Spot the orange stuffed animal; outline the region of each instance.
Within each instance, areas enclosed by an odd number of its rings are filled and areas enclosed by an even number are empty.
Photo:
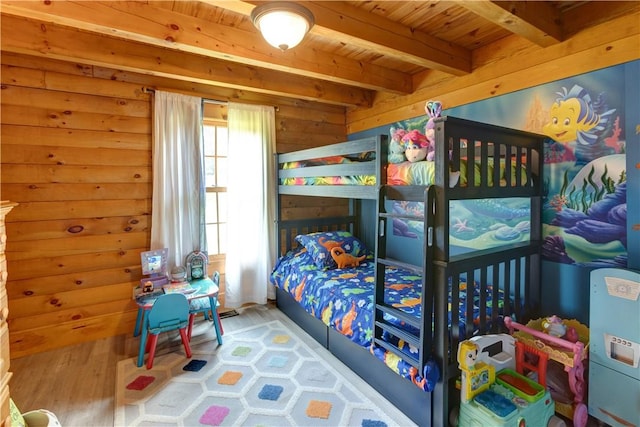
[[[338,268],[341,269],[347,267],[358,267],[360,263],[366,258],[366,254],[359,257],[354,256],[345,252],[341,247],[335,247],[331,249],[331,255],[337,264]]]

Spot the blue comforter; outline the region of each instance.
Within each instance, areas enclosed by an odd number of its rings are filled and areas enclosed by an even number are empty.
[[[427,373],[418,373],[411,365],[394,355],[371,346],[373,333],[373,306],[375,281],[373,257],[369,256],[359,267],[340,269],[318,269],[310,256],[304,248],[300,247],[289,252],[279,259],[271,275],[271,283],[287,292],[310,314],[359,345],[366,347],[392,369],[425,390],[432,388],[423,378]],[[422,277],[409,271],[386,266],[384,296],[385,302],[417,318],[421,316]],[[466,286],[461,284],[458,314],[460,319],[460,328],[464,329],[466,312]],[[394,344],[416,357],[418,350],[396,339]],[[395,318],[387,317],[386,320],[409,331],[418,336],[419,332],[414,328],[409,328]],[[491,288],[486,292],[486,315],[491,316]],[[479,293],[474,290],[474,318],[479,316]],[[449,310],[449,324],[451,324],[451,310]]]

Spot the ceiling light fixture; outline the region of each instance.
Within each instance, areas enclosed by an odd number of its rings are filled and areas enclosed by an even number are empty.
[[[261,32],[266,41],[271,45],[284,51],[294,47],[300,43],[304,37],[314,24],[314,18],[312,13],[306,8],[296,3],[288,2],[269,2],[258,6],[253,9],[251,13],[251,19],[253,23]]]

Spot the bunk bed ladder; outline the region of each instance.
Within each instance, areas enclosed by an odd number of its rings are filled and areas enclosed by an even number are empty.
[[[432,269],[426,268],[431,258],[433,238],[433,205],[435,198],[435,186],[392,186],[384,185],[379,187],[376,249],[375,276],[376,283],[374,297],[375,311],[373,328],[374,332],[373,340],[376,345],[389,351],[404,360],[416,369],[416,373],[421,376],[431,353],[432,345],[432,333],[433,293],[430,286],[424,286],[431,281],[430,275]],[[385,267],[396,267],[409,270],[422,277],[421,317],[419,319],[409,315],[397,308],[386,303],[384,298],[385,282]],[[395,220],[421,221],[424,225],[423,255],[421,265],[410,264],[388,257],[387,248],[387,222]],[[425,208],[421,214],[412,215],[393,213],[393,208],[387,213],[386,204],[393,201],[408,201],[424,203]],[[383,334],[389,334],[418,349],[418,356],[414,357],[401,350],[399,346],[383,339]],[[420,334],[414,334],[400,329],[387,320],[387,316],[391,316],[419,330]]]

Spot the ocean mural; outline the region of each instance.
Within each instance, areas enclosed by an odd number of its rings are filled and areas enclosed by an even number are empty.
[[[544,235],[543,255],[546,259],[557,262],[592,267],[627,267],[627,246],[626,225],[627,221],[626,148],[617,108],[610,108],[606,100],[606,92],[599,93],[594,100],[588,91],[579,84],[575,84],[569,89],[562,87],[549,111],[549,119],[542,129],[549,140],[545,147],[545,171],[546,196],[543,213]]]
[[[497,200],[487,199],[452,201],[450,207],[450,244],[456,247],[456,253],[478,250],[494,247],[508,243],[515,243],[530,240],[530,203],[528,199],[515,198]],[[390,140],[393,141],[399,130],[405,133],[420,131],[427,133],[430,121],[429,106],[430,102],[427,102],[426,111],[428,115],[395,123],[390,128]],[[413,239],[423,239],[423,222],[396,218],[393,221],[393,236]],[[424,209],[422,202],[393,202],[392,209],[394,213],[402,215],[421,215]]]
[[[477,250],[495,247],[507,243],[515,243],[529,240],[530,224],[530,203],[528,199],[513,198],[497,200],[484,199],[457,201],[452,201],[450,209],[450,244],[456,247]],[[393,235],[415,239],[422,239],[424,231],[422,221],[411,221],[395,218],[393,222]],[[393,202],[393,209],[394,213],[406,215],[419,215],[423,210],[423,202]]]
[[[546,137],[543,163],[544,191],[542,219],[543,259],[552,262],[590,268],[605,267],[628,267],[627,221],[627,138],[625,134],[625,118],[632,116],[624,109],[633,104],[625,103],[625,65],[604,69],[449,109],[445,99],[441,106],[443,114],[537,133]],[[488,201],[460,201],[450,207],[451,231],[451,244],[467,248],[485,248],[530,238],[526,201],[512,200],[497,206]],[[429,115],[425,115],[390,124],[386,129],[392,140],[398,130],[406,132],[413,130],[426,132]],[[422,239],[422,222],[396,221],[393,225],[393,235],[409,239]],[[396,203],[392,209],[400,213],[422,208],[411,204]]]
[[[589,299],[589,270],[602,267],[640,269],[640,243],[637,238],[640,221],[640,142],[640,114],[639,91],[640,59],[630,62],[574,76],[537,86],[454,107],[447,106],[448,95],[439,95],[443,116],[450,116],[533,132],[544,135],[542,221],[542,290],[546,311],[588,321]],[[450,239],[455,248],[489,247],[510,238],[525,239],[528,219],[518,215],[525,206],[514,199],[505,209],[513,211],[514,216],[505,215],[505,211],[490,210],[496,206],[477,204],[473,206],[455,205],[450,208],[451,231]],[[394,230],[388,230],[388,242],[398,257],[416,254],[412,262],[419,265],[423,232],[420,223],[393,223]],[[389,127],[427,131],[428,114],[414,119],[388,124],[366,131],[366,136],[389,132]],[[415,209],[409,205],[396,205],[395,209]],[[469,215],[478,208],[483,214]],[[497,81],[496,92],[503,89]]]
[[[545,192],[543,202],[543,258],[547,261],[583,267],[627,267],[628,255],[627,228],[627,183],[626,166],[627,140],[625,136],[625,74],[624,65],[601,70],[444,111],[444,114],[530,131],[546,136],[543,171]]]

